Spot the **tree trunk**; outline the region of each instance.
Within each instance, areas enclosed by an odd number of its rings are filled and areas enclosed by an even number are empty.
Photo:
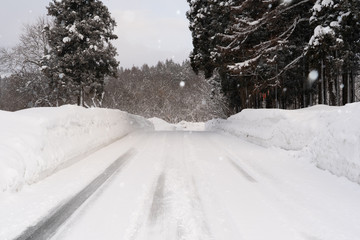
[[[277,87],[278,89],[277,85],[279,81],[277,76],[277,80],[275,86],[275,104],[277,109],[279,108],[278,95],[278,91]],[[276,73],[278,77],[278,66],[276,63]]]
[[[340,106],[340,85],[339,74],[337,70],[336,74],[336,78],[335,81],[336,81],[335,85],[336,95],[336,105],[339,106]]]
[[[258,97],[258,93],[256,91],[255,98],[255,109],[256,109],[260,108],[257,106],[259,106],[258,101],[259,101]]]
[[[336,99],[336,105],[339,106],[341,105],[341,98],[340,100],[341,94],[340,94],[341,92],[340,83],[339,68],[337,63],[336,66],[336,74],[335,83]],[[338,56],[338,52],[336,50],[335,55],[336,60]]]
[[[351,71],[351,75],[352,89],[352,102],[356,102],[356,91],[355,82],[355,78],[353,72],[354,71]]]
[[[303,58],[303,97],[302,95],[303,99],[303,108],[305,108],[307,104],[306,103],[306,98],[307,82],[306,76],[305,63],[305,58]]]
[[[84,104],[84,93],[83,88],[81,85],[77,101],[77,105],[82,107]]]
[[[332,80],[328,81],[329,85],[328,92],[329,90],[329,105],[334,106],[336,105],[336,94],[334,94],[334,87],[335,89],[334,84],[335,86],[334,80],[330,79]]]
[[[248,89],[247,84],[246,82],[245,91],[245,107],[248,108],[249,106]]]
[[[321,104],[325,104],[325,91],[324,84],[325,86],[324,81],[325,81],[324,74],[324,67],[323,60],[321,60],[321,85],[320,89],[321,87],[320,93],[321,91]]]
[[[275,108],[279,109],[277,108],[279,108],[278,93],[277,84],[275,87]]]
[[[348,74],[344,73],[342,75],[342,82],[343,86],[342,91],[342,105],[345,105],[347,102],[348,97],[347,92],[347,75]]]
[[[348,72],[347,75],[347,103],[350,103],[351,101],[351,95],[350,80],[350,72]]]

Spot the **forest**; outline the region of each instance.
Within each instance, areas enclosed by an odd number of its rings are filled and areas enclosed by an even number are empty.
[[[190,56],[192,66],[196,72],[203,71],[206,77],[212,76],[214,71],[220,74],[220,83],[225,94],[229,98],[231,110],[238,112],[245,108],[302,108],[316,104],[341,105],[359,100],[359,80],[358,80],[360,41],[359,1],[349,0],[285,0],[281,1],[275,0],[264,1],[258,0],[231,0],[223,1],[211,0],[207,1],[195,0],[188,0],[190,8],[187,14],[192,32],[194,49]]]

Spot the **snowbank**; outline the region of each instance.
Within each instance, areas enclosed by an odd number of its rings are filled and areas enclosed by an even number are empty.
[[[239,137],[246,140],[267,147],[277,147],[288,150],[297,150],[301,158],[310,158],[319,168],[330,171],[338,176],[343,176],[355,182],[360,183],[360,103],[355,103],[340,107],[331,107],[322,105],[300,110],[286,110],[270,109],[252,110],[248,109],[225,120],[216,119],[206,123],[206,130],[220,130]]]
[[[205,123],[201,122],[190,122],[182,121],[178,123],[174,124],[166,122],[165,120],[154,117],[154,118],[147,119],[154,124],[155,130],[160,131],[204,131],[205,127]]]
[[[182,121],[176,124],[175,125],[176,129],[182,131],[204,131],[205,129],[205,123],[201,122],[190,122]]]
[[[158,131],[171,131],[176,130],[176,128],[173,124],[169,123],[164,120],[159,118],[154,117],[149,119],[148,119],[154,126],[155,130]]]
[[[38,181],[59,169],[76,161],[76,158],[91,151],[114,141],[137,129],[153,128],[152,124],[144,118],[116,110],[99,109],[97,108],[87,109],[75,106],[64,106],[57,108],[37,108],[13,112],[0,111],[0,191],[13,190],[18,190],[25,184],[30,184]]]

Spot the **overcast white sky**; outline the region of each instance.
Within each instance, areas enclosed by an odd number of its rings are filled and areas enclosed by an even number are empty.
[[[187,0],[103,0],[104,4],[108,7],[112,15],[116,20],[117,24],[116,33],[120,39],[113,41],[118,50],[120,65],[124,67],[140,66],[145,63],[152,65],[156,64],[160,60],[172,58],[177,62],[181,62],[188,58],[189,54],[192,49],[191,34],[188,28],[188,21],[185,14],[188,9]],[[33,23],[40,16],[44,16],[47,12],[46,8],[49,4],[50,0],[1,0],[0,9],[0,47],[10,47],[16,44],[23,25],[26,23]]]

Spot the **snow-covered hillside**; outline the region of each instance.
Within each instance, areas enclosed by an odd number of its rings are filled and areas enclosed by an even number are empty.
[[[219,119],[210,121],[206,123],[206,130],[220,130],[257,144],[268,147],[277,147],[288,150],[297,150],[296,154],[301,158],[309,159],[322,169],[327,170],[339,176],[343,176],[355,182],[360,183],[360,103],[355,103],[340,107],[331,107],[322,105],[300,110],[287,110],[269,109],[255,110],[247,109],[236,115],[232,116],[226,120]]]
[[[97,109],[99,108],[87,109],[70,105],[57,108],[36,108],[14,112],[10,112],[0,111],[0,130],[1,134],[0,141],[0,191],[13,190],[18,190],[25,184],[30,184],[36,182],[58,170],[75,162],[80,157],[89,152],[112,142],[135,130],[144,128],[153,129],[153,125],[146,119],[117,110]]]

